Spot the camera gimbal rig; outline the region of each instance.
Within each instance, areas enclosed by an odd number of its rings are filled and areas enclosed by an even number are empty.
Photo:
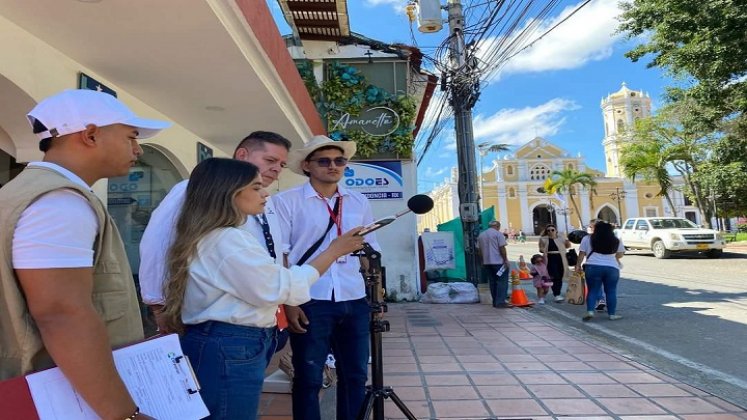
[[[387,306],[384,302],[384,290],[382,286],[382,277],[381,254],[372,248],[368,243],[364,243],[364,247],[354,255],[360,257],[361,263],[361,273],[364,279],[371,313],[370,330],[372,385],[367,386],[366,395],[357,417],[358,420],[368,420],[373,409],[373,420],[384,420],[384,399],[390,398],[408,420],[416,420],[416,418],[397,395],[392,388],[383,384],[382,332],[389,332],[389,322],[383,319],[383,315],[387,310]]]

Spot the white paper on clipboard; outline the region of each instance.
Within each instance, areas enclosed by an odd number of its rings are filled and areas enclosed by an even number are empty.
[[[177,334],[171,334],[131,345],[114,351],[113,355],[116,368],[135,402],[142,412],[160,420],[182,420],[201,419],[210,415],[200,396],[198,384],[187,359],[183,355]],[[99,418],[82,398],[72,387],[59,368],[54,368],[27,375],[26,379],[40,420],[93,419]]]

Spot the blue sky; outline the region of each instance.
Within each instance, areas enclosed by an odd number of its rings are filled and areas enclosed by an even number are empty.
[[[510,60],[488,86],[484,86],[479,101],[473,110],[476,143],[489,142],[522,145],[538,135],[558,145],[574,156],[581,151],[588,166],[604,171],[603,149],[601,143],[604,133],[600,102],[603,97],[619,89],[624,80],[630,89],[647,91],[651,97],[654,111],[660,104],[664,86],[673,83],[658,69],[646,69],[645,62],[633,63],[622,55],[636,44],[615,33],[619,11],[616,0],[592,0],[589,4],[532,46]],[[412,45],[409,22],[404,11],[407,0],[347,0],[351,30],[376,40],[392,43],[399,42]],[[443,182],[456,162],[453,128],[448,127],[434,143],[418,167],[418,188],[420,192],[428,191]],[[432,55],[432,47],[441,43],[448,34],[446,27],[435,34],[421,34],[414,28],[415,40],[424,53]],[[567,16],[581,1],[564,1],[541,25],[547,29]],[[267,0],[284,35],[290,32],[275,1]],[[492,153],[484,158],[483,164],[486,169],[497,155]],[[480,0],[462,0],[464,5],[484,3]]]

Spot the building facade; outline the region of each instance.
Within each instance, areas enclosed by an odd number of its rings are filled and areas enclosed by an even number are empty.
[[[672,209],[659,194],[659,185],[643,182],[633,182],[625,177],[619,163],[621,149],[630,139],[624,130],[634,124],[636,119],[650,116],[651,101],[647,93],[630,89],[623,83],[621,89],[603,99],[601,106],[606,135],[602,140],[607,171],[603,172],[588,167],[580,153],[574,155],[545,139],[537,137],[522,145],[513,152],[493,161],[489,170],[481,172],[482,208],[495,207],[496,218],[504,229],[524,232],[528,235],[538,235],[548,223],[556,224],[560,231],[568,231],[587,225],[591,219],[600,219],[620,225],[626,218],[644,216],[673,216],[675,212],[678,216],[687,218],[698,224],[704,222],[697,208],[690,203],[678,188],[682,186],[682,180],[674,176],[673,202],[676,208]],[[587,188],[573,189],[573,201],[568,194],[547,194],[544,189],[545,180],[554,172],[564,169],[571,169],[592,174],[597,183],[594,194]],[[429,194],[436,204],[435,208],[458,209],[458,196],[447,192],[456,190],[456,173]],[[418,228],[435,230],[437,225],[458,216],[458,211],[435,213],[433,217],[420,217]],[[441,202],[451,199],[451,203]]]
[[[144,154],[129,175],[102,181],[93,186],[98,196],[106,203],[122,235],[133,271],[137,273],[139,265],[139,240],[152,212],[175,183],[185,178],[199,161],[210,156],[230,156],[238,142],[252,131],[261,130],[278,132],[298,146],[315,134],[325,133],[324,127],[289,54],[266,3],[248,0],[211,0],[192,2],[169,0],[148,3],[28,0],[22,2],[0,1],[0,167],[0,184],[4,184],[17,175],[28,162],[40,159],[42,155],[25,116],[41,99],[65,89],[85,88],[101,90],[115,95],[140,115],[171,121],[173,126],[154,138],[142,143]],[[270,189],[274,191],[299,182],[287,173]]]

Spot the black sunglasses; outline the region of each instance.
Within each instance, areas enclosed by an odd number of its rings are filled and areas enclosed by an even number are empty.
[[[343,167],[348,163],[348,159],[344,157],[337,157],[333,159],[325,157],[315,159],[310,159],[309,161],[317,163],[319,167],[329,167],[333,162],[336,167]]]

